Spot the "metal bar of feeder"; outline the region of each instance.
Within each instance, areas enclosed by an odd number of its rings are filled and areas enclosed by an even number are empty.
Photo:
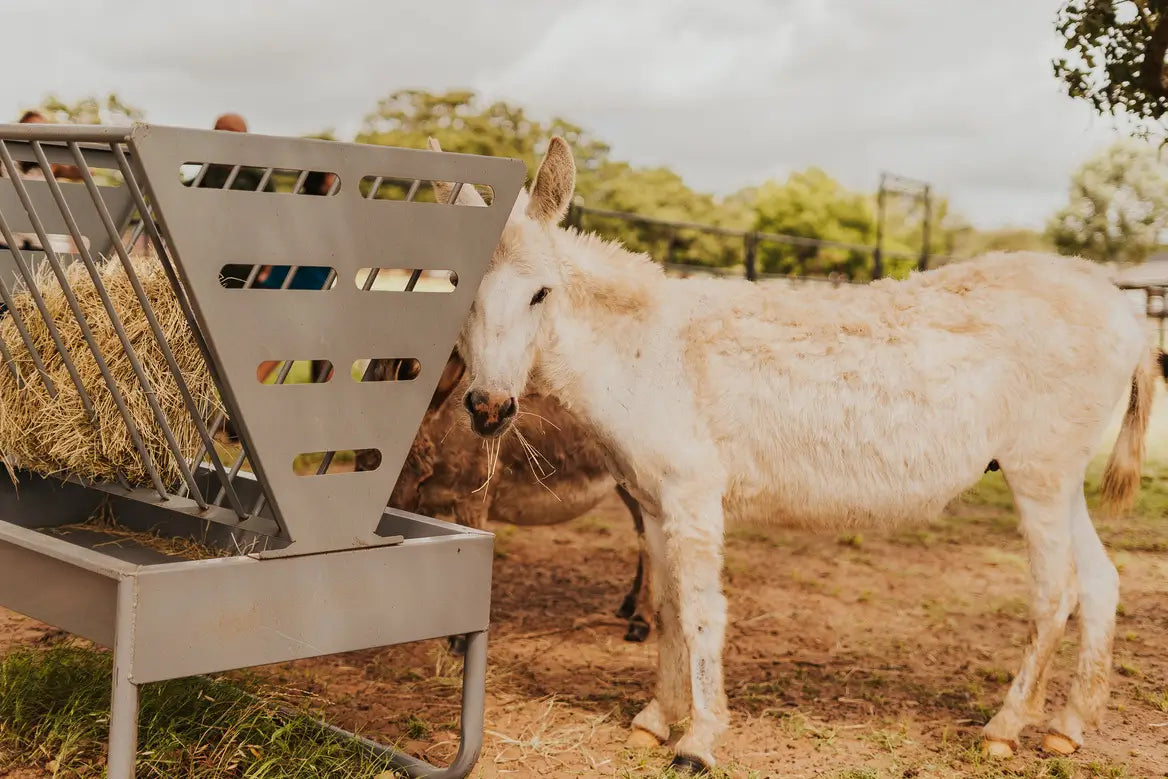
[[[303,186],[304,182],[309,174],[309,170],[302,170],[297,178],[292,190],[292,194],[298,194]]]
[[[74,292],[55,249],[28,194],[28,189],[22,179],[14,177],[12,184],[41,243],[41,248],[55,276],[67,303],[88,346],[113,401],[117,406],[130,437],[140,456],[153,485],[162,500],[169,500],[169,496],[152,458],[128,409],[104,356],[96,341]],[[12,160],[4,141],[0,141],[0,152],[6,165]],[[50,167],[44,167],[43,172],[47,179],[54,178]],[[33,142],[34,150],[40,148],[39,142]],[[44,159],[44,152],[40,151],[39,158]]]
[[[189,185],[193,188],[199,188],[211,166],[207,163],[203,163],[200,168],[195,177]]]
[[[25,380],[19,371],[16,367],[14,359],[5,342],[0,338],[0,356],[9,367],[10,371],[17,383],[18,389],[23,389],[25,385]]]
[[[132,230],[128,240],[124,245],[131,253],[135,244],[140,240],[144,233],[145,229],[145,221],[139,220],[138,224]]]
[[[5,312],[12,315],[14,324],[41,377],[42,383],[51,397],[56,397],[56,390],[55,385],[49,377],[46,369],[26,327],[23,317],[15,306],[15,300],[4,280],[0,277],[0,298],[5,308]],[[23,388],[24,380],[17,367],[4,341],[0,338],[0,343],[3,347],[4,358],[19,386]],[[6,224],[0,214],[0,228],[5,236],[5,241],[11,244],[12,240]],[[21,249],[9,247],[15,252],[19,253]]]
[[[180,470],[181,475],[188,485],[194,487],[194,480],[167,419],[158,402],[157,395],[144,370],[105,286],[90,250],[55,178],[47,177],[46,183],[72,237],[106,312],[147,401],[156,422],[159,426]],[[69,143],[70,147],[95,206],[120,256],[124,251],[115,226],[84,159],[75,143]],[[126,254],[123,265],[148,319],[158,324]],[[32,142],[33,151],[43,169],[49,170],[49,163],[39,142]],[[196,490],[196,501],[203,510],[208,507]],[[157,334],[164,349],[168,350],[160,327]],[[176,375],[182,384],[182,378],[175,364]]]
[[[260,179],[255,192],[263,192],[271,177],[274,169],[270,168],[266,168]]]
[[[241,170],[241,166],[237,164],[233,166],[220,189],[225,190],[230,190]]]
[[[373,184],[366,198],[368,200],[376,199],[376,194],[382,184],[384,176],[377,176],[374,180]]]
[[[157,255],[190,329],[216,385],[222,386],[209,350],[202,336],[189,301],[173,267],[164,241],[153,218],[151,210],[139,185],[130,162],[120,145],[111,144],[111,149],[135,203]],[[238,518],[242,520],[248,516],[230,480],[226,482],[230,503]],[[226,474],[217,456],[212,456],[212,462],[221,482],[225,480]],[[192,461],[190,468],[194,471],[203,458],[202,453]],[[207,451],[214,452],[213,444]],[[209,430],[212,440],[215,433]]]
[[[92,401],[84,387],[69,351],[65,346],[52,316],[48,311],[33,274],[24,259],[22,250],[14,247],[15,241],[3,215],[0,213],[0,229],[9,245],[18,270],[35,305],[42,318],[66,369],[77,390],[87,417],[91,423],[96,423],[96,414]],[[0,139],[0,161],[16,186],[16,182],[21,182],[17,190],[27,213],[31,208],[27,193],[20,178],[20,174],[10,154],[4,141]],[[34,360],[40,360],[38,353],[33,349]],[[55,387],[50,390],[51,397],[55,397]],[[47,379],[47,372],[41,373]],[[45,371],[43,363],[40,370]]]
[[[129,254],[118,239],[117,228],[96,184],[89,171],[79,147],[71,142],[70,148],[82,174],[83,181],[96,207],[98,215],[110,237],[160,350],[177,385],[184,402],[198,432],[206,444],[210,445],[210,438],[204,424],[196,402],[189,388],[146,293],[133,269]],[[162,430],[176,458],[176,463],[195,500],[203,510],[208,507],[198,489],[193,474],[181,452],[162,414]],[[130,350],[126,352],[133,362],[136,358]],[[152,409],[156,404],[152,400]]]
[[[132,128],[97,125],[46,125],[42,123],[27,123],[23,124],[0,124],[0,136],[8,140],[23,141],[38,141],[43,140],[60,142],[65,141],[108,143],[124,142],[128,139]]]

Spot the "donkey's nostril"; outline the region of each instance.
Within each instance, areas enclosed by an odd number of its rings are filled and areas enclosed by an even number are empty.
[[[510,398],[500,407],[500,418],[505,420],[510,418],[516,414],[517,410],[517,405],[514,398]]]

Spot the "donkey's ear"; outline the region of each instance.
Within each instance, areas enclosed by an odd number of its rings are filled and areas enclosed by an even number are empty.
[[[556,136],[551,139],[546,153],[536,175],[530,191],[530,199],[525,211],[529,218],[544,223],[556,224],[566,215],[574,190],[576,172],[573,157],[569,146],[563,138]]]
[[[464,184],[460,189],[457,200],[458,204],[470,206],[486,207],[486,202],[472,184]],[[437,202],[449,204],[454,185],[448,182],[433,181],[432,184]],[[428,147],[430,151],[441,152],[442,150],[436,138],[428,137]]]
[[[441,407],[461,380],[465,372],[465,366],[456,349],[452,353],[443,371],[429,406],[429,410],[433,411]]]

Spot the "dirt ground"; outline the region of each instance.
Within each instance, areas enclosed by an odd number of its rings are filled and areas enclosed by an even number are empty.
[[[1101,525],[1101,531],[1122,571],[1123,601],[1117,629],[1115,689],[1104,726],[1071,761],[1042,761],[1037,755],[1038,733],[1026,734],[1021,754],[1005,766],[982,764],[970,746],[1002,698],[1027,636],[1025,555],[999,475],[989,475],[985,486],[937,522],[882,534],[817,535],[786,530],[733,531],[728,542],[726,580],[731,609],[725,668],[734,723],[720,750],[733,776],[843,777],[1062,776],[1168,777],[1168,519],[1163,512]],[[565,526],[546,528],[498,527],[485,748],[474,776],[657,776],[668,761],[667,750],[633,752],[622,747],[629,720],[650,695],[655,643],[625,643],[623,623],[612,615],[632,579],[636,540],[626,511],[614,496],[590,515]],[[460,664],[436,641],[264,668],[262,676],[324,696],[331,721],[374,738],[403,741],[406,747],[433,760],[446,760],[454,750]],[[0,617],[4,645],[42,640],[45,627],[6,611]],[[1052,703],[1064,698],[1074,647],[1073,623],[1051,685]],[[1162,491],[1159,479],[1149,480],[1153,499]]]

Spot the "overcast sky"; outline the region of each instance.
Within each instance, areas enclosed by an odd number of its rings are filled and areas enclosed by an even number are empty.
[[[614,155],[642,165],[671,165],[696,188],[722,193],[817,164],[850,186],[872,190],[882,169],[930,181],[978,226],[1039,226],[1064,201],[1070,172],[1087,157],[1119,136],[1110,123],[1062,95],[1048,64],[1061,45],[1052,27],[1059,0],[577,0],[524,0],[402,3],[389,0],[196,0],[0,0],[4,45],[0,52],[0,115],[14,116],[52,91],[68,100],[115,91],[157,123],[206,127],[223,111],[243,112],[255,133],[300,134],[331,127],[348,138],[380,97],[398,89],[465,87],[525,105],[536,116],[562,115],[611,143]]]

